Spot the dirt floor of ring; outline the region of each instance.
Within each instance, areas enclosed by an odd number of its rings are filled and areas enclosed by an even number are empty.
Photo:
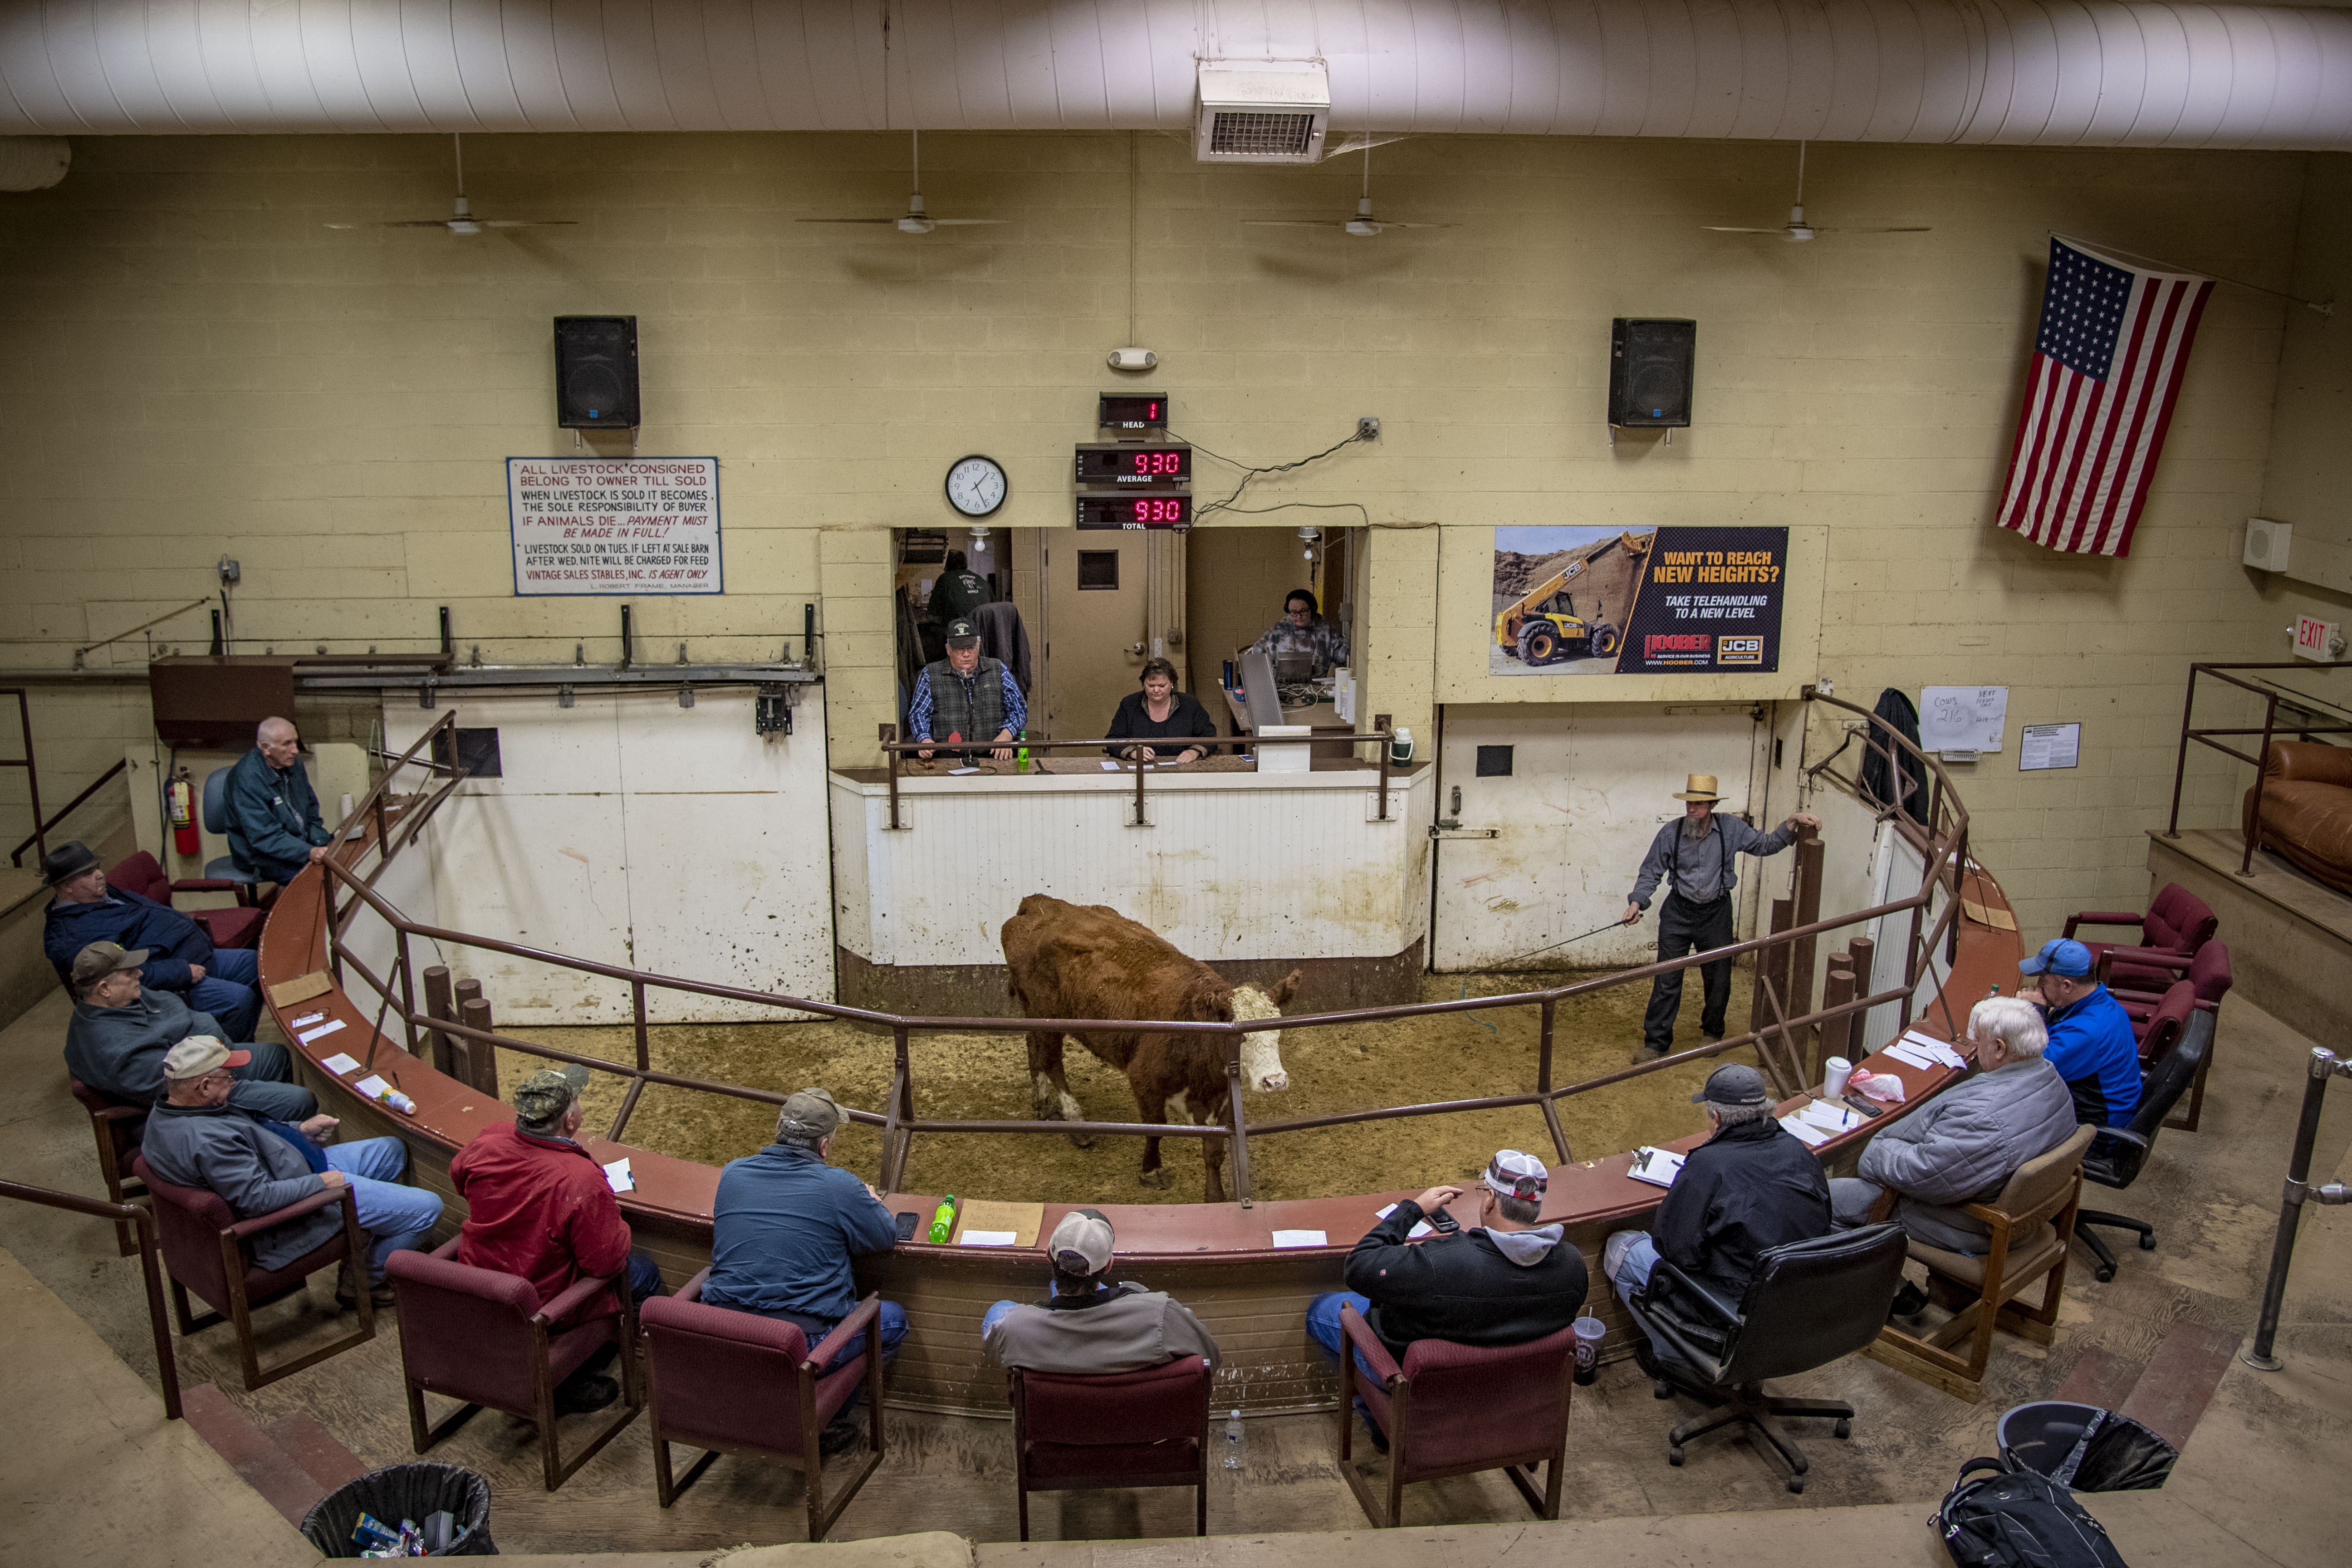
[[[1293,1088],[1249,1099],[1253,1121],[1527,1091],[1535,1086],[1539,1011],[1532,1006],[1284,1033],[1280,1050]],[[1253,1189],[1261,1199],[1307,1198],[1417,1186],[1475,1173],[1499,1146],[1551,1153],[1540,1114],[1532,1108],[1385,1121],[1251,1139]],[[1201,1202],[1203,1175],[1196,1140],[1162,1141],[1169,1185],[1157,1194],[1139,1184],[1139,1141],[1103,1136],[1083,1150],[1060,1136],[938,1134],[916,1139],[903,1189],[1008,1200]],[[857,1108],[880,1111],[890,1079],[890,1038],[830,1021],[771,1025],[663,1026],[651,1030],[651,1062],[659,1070],[779,1091],[819,1083]],[[929,1118],[1024,1119],[1033,1116],[1024,1036],[1011,1033],[916,1036],[912,1050],[918,1113]],[[1711,1064],[1701,1061],[1562,1100],[1558,1108],[1573,1154],[1586,1159],[1699,1130],[1704,1113],[1688,1100]],[[648,1085],[624,1135],[628,1143],[715,1164],[753,1151],[772,1136],[772,1107],[694,1091]],[[1639,1037],[1649,985],[1630,984],[1562,1004],[1555,1034],[1555,1083],[1573,1082],[1623,1068]],[[1124,1078],[1074,1044],[1066,1052],[1071,1089],[1092,1119],[1131,1120],[1137,1110]],[[625,1062],[634,1049],[626,1026],[507,1028],[515,1037]],[[1528,974],[1425,976],[1424,1000],[1510,994],[1579,977],[1556,971]],[[835,1161],[873,1179],[878,1167],[878,1133],[854,1124],[835,1145]],[[586,1100],[588,1129],[601,1132],[617,1110],[626,1080],[595,1074]],[[1675,1048],[1699,1044],[1696,981],[1686,989]],[[1750,982],[1745,970],[1733,978],[1730,1032],[1745,1029]],[[501,1052],[500,1081],[510,1086],[541,1064],[522,1053]],[[1753,1062],[1752,1051],[1723,1058]]]

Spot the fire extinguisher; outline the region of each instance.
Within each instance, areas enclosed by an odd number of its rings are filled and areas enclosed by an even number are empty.
[[[201,844],[194,809],[194,788],[188,771],[184,767],[177,771],[167,786],[168,813],[173,830],[175,849],[182,857],[192,857],[200,853]]]

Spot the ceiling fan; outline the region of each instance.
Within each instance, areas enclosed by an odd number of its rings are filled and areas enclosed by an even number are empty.
[[[1364,166],[1362,192],[1353,217],[1344,219],[1243,219],[1243,225],[1253,226],[1298,226],[1343,229],[1349,235],[1359,237],[1375,237],[1391,228],[1439,228],[1455,226],[1450,224],[1398,221],[1376,216],[1369,192],[1370,144],[1364,147]]]
[[[1801,140],[1796,199],[1790,211],[1790,221],[1777,227],[1757,227],[1725,226],[1701,226],[1713,232],[1780,235],[1790,243],[1804,243],[1822,234],[1906,233],[1929,232],[1929,226],[1879,226],[1875,227],[1833,227],[1811,226],[1807,222],[1802,201],[1802,193],[1806,143]]]
[[[372,223],[331,223],[324,226],[330,229],[350,230],[372,227],[443,228],[458,235],[473,235],[487,229],[504,229],[540,226],[573,226],[577,220],[521,220],[485,218],[472,213],[463,189],[462,135],[452,133],[456,153],[457,187],[451,216],[446,218],[399,220]]]
[[[969,226],[1003,225],[1012,220],[940,217],[928,213],[919,187],[919,131],[913,132],[912,188],[907,213],[896,217],[816,217],[797,219],[803,223],[874,225],[889,225],[907,234],[928,234],[941,226]]]

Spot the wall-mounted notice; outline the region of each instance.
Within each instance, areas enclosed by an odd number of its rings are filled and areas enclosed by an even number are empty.
[[[2037,771],[2075,768],[2079,763],[2080,722],[2024,726],[2021,731],[2020,771]]]
[[[516,595],[716,595],[723,591],[718,461],[715,458],[511,458],[507,461]]]
[[[1922,750],[1933,752],[1999,752],[2002,747],[2008,691],[2005,687],[1929,686],[1922,689],[1919,709]]]
[[[1676,526],[1627,530],[1591,526],[1496,527],[1489,625],[1485,633],[1490,675],[1551,675],[1769,673],[1777,671],[1788,532],[1787,528]]]

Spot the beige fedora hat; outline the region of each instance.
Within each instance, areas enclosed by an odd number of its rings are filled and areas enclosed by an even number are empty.
[[[1717,791],[1717,779],[1716,775],[1692,773],[1687,776],[1685,791],[1675,793],[1673,798],[1686,802],[1700,801],[1714,802],[1722,799]]]

